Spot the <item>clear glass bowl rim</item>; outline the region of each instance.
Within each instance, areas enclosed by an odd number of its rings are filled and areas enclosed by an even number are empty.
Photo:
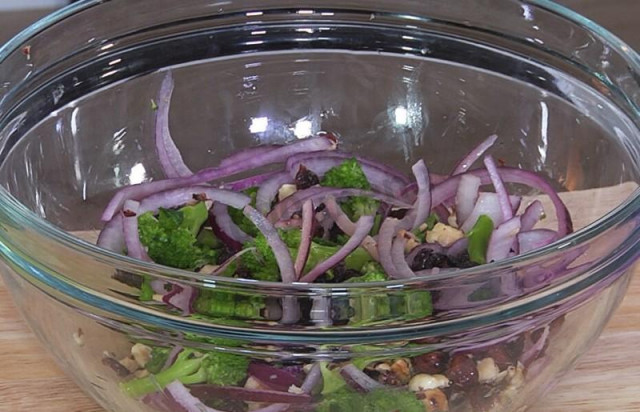
[[[191,272],[171,268],[153,263],[142,262],[104,249],[71,235],[38,216],[18,201],[5,189],[0,187],[0,206],[26,228],[47,239],[64,245],[79,254],[93,256],[114,267],[126,267],[137,271],[149,273],[159,273],[167,277],[199,279]],[[636,189],[625,201],[591,224],[545,247],[501,261],[461,270],[428,277],[428,281],[442,281],[452,277],[480,275],[484,273],[501,271],[585,243],[620,223],[640,215],[640,189]],[[610,48],[626,59],[629,64],[628,69],[640,73],[640,55],[609,31],[591,20],[552,0],[529,0],[525,2],[551,11],[560,17],[585,28],[605,40]],[[82,0],[65,7],[43,18],[18,34],[0,48],[0,65],[32,37],[69,17],[92,7],[102,4],[104,0]],[[207,280],[232,287],[244,287],[250,286],[263,290],[274,288],[282,289],[284,284],[277,282],[252,281],[207,276]],[[340,290],[399,285],[408,285],[425,281],[426,277],[410,279],[362,284],[355,283],[339,286]],[[336,285],[295,283],[286,286],[287,290],[329,290],[336,289]],[[640,108],[633,107],[636,113],[640,116]]]

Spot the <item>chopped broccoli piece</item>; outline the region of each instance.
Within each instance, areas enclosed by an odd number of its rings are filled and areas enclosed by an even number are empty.
[[[371,186],[359,163],[355,157],[347,160],[339,165],[332,168],[327,171],[321,180],[320,185],[339,188],[353,188],[357,189],[370,190]],[[345,212],[352,220],[356,221],[362,216],[375,214],[379,206],[379,202],[365,196],[354,196],[340,202]]]
[[[237,209],[230,207],[228,209],[230,217],[235,224],[244,232],[250,236],[255,237],[260,233],[254,224],[246,217],[241,209]],[[251,199],[251,205],[255,206],[256,199],[258,188],[257,187],[253,188],[249,188],[244,191]]]
[[[223,317],[254,319],[261,319],[261,312],[265,305],[263,297],[245,296],[213,289],[201,289],[193,304],[194,312],[212,317]]]
[[[150,276],[144,274],[142,283],[140,287],[140,291],[139,300],[142,301],[151,301],[153,298],[154,292],[151,285],[151,280]]]
[[[167,360],[170,353],[170,349],[162,347],[153,347],[151,353],[151,357],[149,361],[145,365],[145,369],[151,373],[156,374],[160,372],[164,366]]]
[[[380,389],[364,394],[346,391],[346,390],[337,391],[326,397],[318,406],[316,412],[339,412],[343,411],[356,412],[394,412],[398,411],[407,412],[424,412],[424,406],[421,401],[417,399],[416,395],[406,390]]]
[[[191,349],[184,349],[177,357],[174,363],[166,369],[150,376],[121,383],[122,390],[131,397],[137,398],[156,391],[163,388],[170,383],[177,380],[187,385],[202,383],[207,383],[219,385],[238,385],[246,378],[249,361],[248,357],[218,352],[209,352],[202,354]]]
[[[241,257],[242,265],[250,274],[252,278],[259,280],[272,281],[276,281],[280,278],[278,265],[272,250],[264,236],[260,233],[253,241],[245,244],[245,248],[253,247],[257,250],[245,254]],[[309,254],[305,268],[304,273],[308,273],[313,268],[320,263],[333,255],[339,250],[340,246],[331,246],[323,245],[313,241],[311,244]],[[364,265],[372,260],[368,252],[362,248],[358,248],[347,256],[344,261],[346,269],[360,270]],[[291,256],[295,259],[301,239],[301,232],[298,228],[286,231],[280,231],[280,236],[289,249]]]
[[[140,241],[148,248],[148,253],[152,260],[158,263],[176,268],[193,270],[206,264],[217,262],[218,251],[199,244],[196,237],[201,227],[207,219],[209,213],[203,201],[191,206],[185,206],[177,210],[160,209],[156,219],[150,212],[142,214],[138,218]]]
[[[321,393],[325,395],[339,391],[346,388],[346,383],[340,374],[340,368],[336,368],[330,369],[328,362],[319,362],[323,380],[323,388]]]

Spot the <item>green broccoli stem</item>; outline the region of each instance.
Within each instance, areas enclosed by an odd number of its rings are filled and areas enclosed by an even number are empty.
[[[132,397],[137,398],[162,389],[173,381],[178,380],[185,384],[192,384],[201,383],[206,381],[206,375],[204,371],[200,372],[201,367],[204,357],[192,357],[194,352],[189,350],[185,350],[178,355],[178,357],[172,366],[154,375],[121,383],[120,385],[123,392]]]
[[[471,262],[479,264],[486,264],[486,255],[490,238],[494,228],[493,220],[486,215],[480,215],[472,229],[467,233],[468,243],[468,252]]]

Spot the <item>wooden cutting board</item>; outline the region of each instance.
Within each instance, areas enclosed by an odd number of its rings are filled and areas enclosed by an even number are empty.
[[[637,265],[628,294],[602,335],[590,352],[583,357],[574,371],[568,374],[551,393],[540,399],[540,404],[534,406],[531,412],[640,412],[640,304],[640,265]],[[0,412],[105,412],[75,386],[58,368],[21,319],[3,283],[0,280]],[[608,211],[636,187],[620,186],[609,192],[602,192],[599,197],[589,196],[590,200]],[[594,211],[592,215],[582,213],[579,221],[574,222],[578,228],[591,222],[600,215]],[[571,210],[586,199],[564,198]]]

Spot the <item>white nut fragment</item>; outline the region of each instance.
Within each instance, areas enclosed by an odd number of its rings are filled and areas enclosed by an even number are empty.
[[[281,201],[295,193],[297,190],[296,185],[292,184],[283,184],[278,191],[278,200]]]
[[[464,237],[464,233],[460,230],[448,225],[439,222],[434,226],[432,230],[426,233],[426,241],[430,243],[437,243],[444,247],[449,247],[458,240]]]
[[[496,364],[493,358],[488,357],[481,360],[477,362],[477,366],[479,381],[481,383],[490,383],[495,381],[498,377],[500,373],[500,369]]]
[[[150,373],[148,370],[144,369],[141,369],[134,372],[134,376],[137,378],[144,378],[150,375]]]
[[[151,354],[152,350],[150,347],[140,343],[137,343],[131,347],[131,354],[138,365],[142,368],[144,368],[151,358]]]
[[[292,384],[288,389],[289,394],[290,393],[299,394],[303,394],[304,392],[301,388],[297,386]]]
[[[433,375],[425,374],[416,374],[410,381],[408,387],[413,392],[421,392],[426,390],[442,388],[448,387],[450,383],[449,379],[445,376],[440,374]]]

